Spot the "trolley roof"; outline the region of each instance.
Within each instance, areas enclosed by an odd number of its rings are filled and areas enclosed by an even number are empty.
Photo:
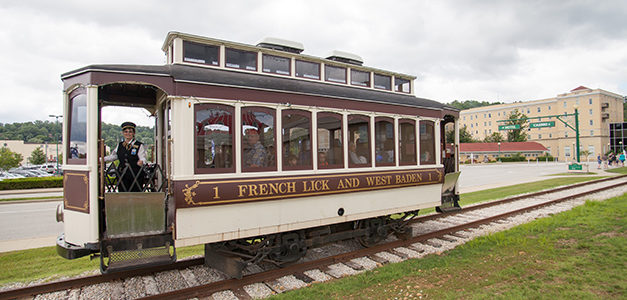
[[[407,94],[399,94],[341,85],[333,85],[312,81],[306,81],[274,76],[266,76],[255,73],[240,72],[223,69],[215,69],[179,64],[164,65],[91,65],[65,73],[61,77],[65,84],[66,89],[75,83],[104,85],[110,83],[138,82],[153,83],[170,95],[175,96],[180,95],[174,86],[178,83],[200,84],[204,86],[209,85],[271,91],[327,97],[358,101],[406,106],[425,109],[445,111],[456,116],[459,114],[459,110],[436,101],[417,97]],[[118,74],[125,78],[120,78],[108,76],[95,76],[94,73],[101,73],[109,75]]]

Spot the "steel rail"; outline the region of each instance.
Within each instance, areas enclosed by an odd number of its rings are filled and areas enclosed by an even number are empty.
[[[217,292],[227,290],[241,290],[244,286],[255,283],[278,279],[278,278],[289,275],[298,274],[308,270],[325,268],[332,264],[344,262],[360,257],[371,256],[377,253],[400,247],[406,247],[412,244],[443,236],[496,221],[546,206],[600,192],[606,190],[622,186],[625,183],[618,183],[612,185],[548,201],[478,220],[419,235],[407,240],[397,240],[392,242],[316,260],[258,273],[246,276],[239,280],[235,279],[230,279],[183,289],[150,296],[141,299],[185,299],[197,297],[205,297]]]
[[[14,289],[0,292],[0,299],[11,299],[27,297],[85,286],[95,284],[137,276],[142,276],[154,273],[177,269],[181,269],[204,264],[204,258],[191,259],[178,261],[172,264],[106,274],[102,274],[64,280],[38,285]],[[463,208],[461,211],[445,213],[440,213],[418,217],[411,221],[413,223],[435,219],[440,217],[453,215],[479,209],[527,198],[579,187],[627,177],[627,175],[622,175],[584,182],[542,191],[479,204]],[[231,280],[221,281],[221,283],[231,285],[238,287],[230,281],[248,282],[247,276],[239,280]],[[277,278],[285,275],[280,276],[282,268],[277,270],[267,271],[259,274],[272,274],[276,273]],[[301,272],[314,268],[309,265],[315,261],[302,264]],[[338,258],[331,257],[316,261],[325,261],[331,259],[330,265],[339,262]],[[379,249],[385,245],[378,245],[372,247],[363,249],[364,252],[369,249]],[[622,184],[617,184],[611,186],[598,189],[594,191],[612,188]],[[423,236],[422,234],[407,241],[410,241]],[[366,255],[358,255],[349,259],[362,257]],[[583,193],[574,197],[580,197],[587,194]],[[222,288],[216,291],[226,290],[231,288]],[[287,266],[282,269],[290,268],[295,266]],[[244,286],[251,283],[246,283],[238,286]],[[376,250],[376,253],[384,250]],[[260,282],[260,280],[252,282]]]

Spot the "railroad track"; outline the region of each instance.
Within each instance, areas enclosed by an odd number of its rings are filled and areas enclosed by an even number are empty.
[[[276,268],[249,270],[249,274],[240,279],[225,279],[224,275],[203,266],[203,258],[183,260],[171,265],[111,274],[89,276],[10,290],[0,292],[0,299],[7,299],[29,297],[39,295],[43,298],[70,298],[80,295],[87,298],[102,296],[104,292],[114,298],[183,299],[197,297],[232,298],[247,299],[253,297],[262,297],[305,286],[309,283],[337,278],[375,268],[382,264],[400,261],[450,249],[488,231],[501,230],[518,224],[514,216],[527,220],[548,214],[541,209],[553,206],[550,212],[569,209],[578,203],[560,204],[597,193],[626,186],[627,175],[586,182],[484,203],[466,207],[462,211],[446,214],[432,214],[415,219],[412,225],[414,236],[407,240],[389,240],[373,247],[353,249],[334,255],[319,253],[309,260],[282,268]],[[133,284],[144,285],[144,291],[133,291]],[[316,249],[310,249],[315,255]]]

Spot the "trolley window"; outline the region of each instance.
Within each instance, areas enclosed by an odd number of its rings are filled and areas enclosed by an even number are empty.
[[[395,77],[395,91],[398,92],[406,93],[410,93],[410,81],[406,79],[402,78]]]
[[[374,87],[378,89],[391,90],[391,76],[382,75],[374,73]]]
[[[419,121],[420,129],[420,164],[435,164],[435,148],[434,121]]]
[[[283,166],[283,170],[291,170],[312,169],[311,125],[311,113],[307,111],[287,109],[282,111],[282,118]]]
[[[183,60],[187,62],[202,63],[202,64],[217,65],[219,64],[219,47],[210,45],[203,45],[191,42],[185,41],[183,43]]]
[[[269,108],[253,107],[244,107],[242,110],[242,169],[244,172],[255,171],[276,171],[276,149],[275,145],[276,141],[275,122],[275,110]]]
[[[359,86],[370,87],[370,72],[367,72],[356,70],[351,69],[351,84]]]
[[[342,137],[343,133],[342,118],[342,114],[332,113],[317,113],[317,143],[318,167],[319,169],[342,168],[344,167],[344,161]]]
[[[325,80],[331,82],[342,83],[346,83],[346,69],[342,67],[338,67],[329,65],[325,65]]]
[[[414,120],[400,119],[399,122],[399,165],[416,165],[416,137],[415,133],[416,129]]]
[[[214,104],[196,104],[195,107],[195,151],[196,173],[223,173],[234,172],[233,157],[233,146],[234,142],[233,131],[233,117],[234,109],[230,106]]]
[[[69,148],[67,153],[69,153],[68,164],[86,164],[87,152],[86,144],[87,114],[86,94],[79,94],[70,99],[70,104],[69,145],[68,143]]]
[[[284,75],[291,75],[290,68],[290,63],[291,59],[284,57],[263,54],[262,59],[262,68],[263,72]]]
[[[386,117],[379,117],[375,119],[375,158],[376,166],[388,166],[395,165],[394,119]]]
[[[242,69],[252,71],[257,71],[257,53],[248,51],[226,48],[225,57],[226,55],[226,67],[233,68]]]
[[[311,62],[299,60],[295,60],[295,72],[297,77],[300,77],[312,79],[320,79],[320,64],[318,63]]]
[[[349,139],[348,143],[349,155],[349,167],[367,167],[371,166],[370,154],[371,149],[370,144],[370,118],[362,115],[348,115],[348,135]]]

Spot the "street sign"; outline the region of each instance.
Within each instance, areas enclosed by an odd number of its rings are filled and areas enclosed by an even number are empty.
[[[514,124],[510,125],[501,125],[499,126],[499,130],[509,130],[520,129],[520,125],[518,124]]]
[[[568,166],[569,170],[582,170],[582,166],[581,164],[573,163]]]
[[[551,127],[555,127],[555,121],[549,121],[545,122],[542,122],[530,123],[530,128],[538,128]]]

